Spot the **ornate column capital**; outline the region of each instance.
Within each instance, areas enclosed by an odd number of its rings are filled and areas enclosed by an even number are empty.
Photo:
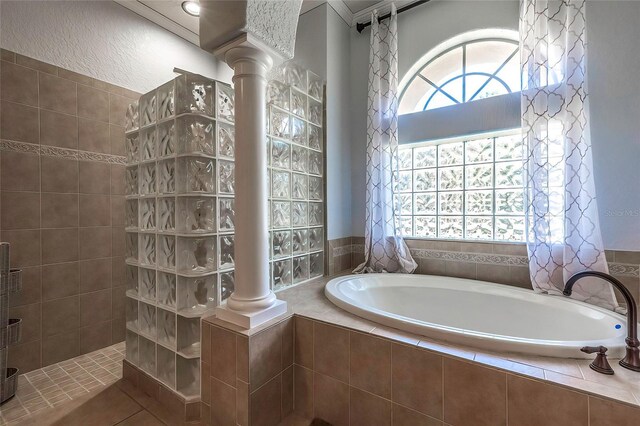
[[[255,43],[255,40],[251,40],[245,34],[237,39],[220,47],[220,48],[213,52],[216,56],[224,60],[230,67],[234,69],[234,77],[247,74],[260,75],[264,77],[273,65],[275,59],[279,59],[278,53],[269,51],[267,47]]]
[[[236,43],[250,45],[269,53],[277,63],[293,58],[295,49],[295,41],[300,9],[303,0],[201,0],[200,27],[200,47],[219,56]]]

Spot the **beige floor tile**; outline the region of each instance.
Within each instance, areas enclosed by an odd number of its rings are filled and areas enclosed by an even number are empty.
[[[50,425],[80,426],[89,425],[115,425],[142,410],[142,407],[120,389],[114,385],[93,393],[87,394],[83,397],[73,400],[52,409],[43,410],[39,415],[32,416],[20,424],[41,426]]]
[[[118,422],[118,426],[162,426],[165,424],[145,410],[139,412],[119,423]]]

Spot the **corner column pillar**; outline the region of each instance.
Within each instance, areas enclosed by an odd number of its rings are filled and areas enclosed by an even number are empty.
[[[227,300],[226,305],[217,308],[216,315],[221,319],[246,328],[254,327],[286,312],[286,303],[277,299],[270,287],[269,258],[267,166],[266,125],[266,76],[273,63],[271,56],[264,50],[246,43],[225,47],[224,52],[218,53],[234,71],[233,79],[235,94],[235,259],[235,290]]]

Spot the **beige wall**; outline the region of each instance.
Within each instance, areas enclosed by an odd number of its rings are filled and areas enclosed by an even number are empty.
[[[125,109],[137,93],[7,51],[2,49],[1,73],[0,180],[0,240],[11,242],[11,264],[23,269],[23,291],[11,299],[10,317],[23,318],[22,342],[9,349],[9,364],[25,372],[124,340],[124,289],[123,285],[124,205],[124,134],[123,125]]]

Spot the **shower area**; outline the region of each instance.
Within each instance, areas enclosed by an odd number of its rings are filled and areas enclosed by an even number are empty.
[[[126,362],[160,382],[187,403],[200,400],[200,380],[201,318],[213,314],[212,309],[224,302],[234,290],[234,175],[243,171],[235,168],[234,158],[244,154],[234,149],[234,90],[228,84],[191,73],[183,73],[178,77],[143,95],[126,109],[125,132],[126,147],[125,200]],[[290,61],[271,70],[267,90],[267,121],[266,138],[268,157],[270,272],[271,287],[275,292],[325,274],[324,81],[317,75]]]

